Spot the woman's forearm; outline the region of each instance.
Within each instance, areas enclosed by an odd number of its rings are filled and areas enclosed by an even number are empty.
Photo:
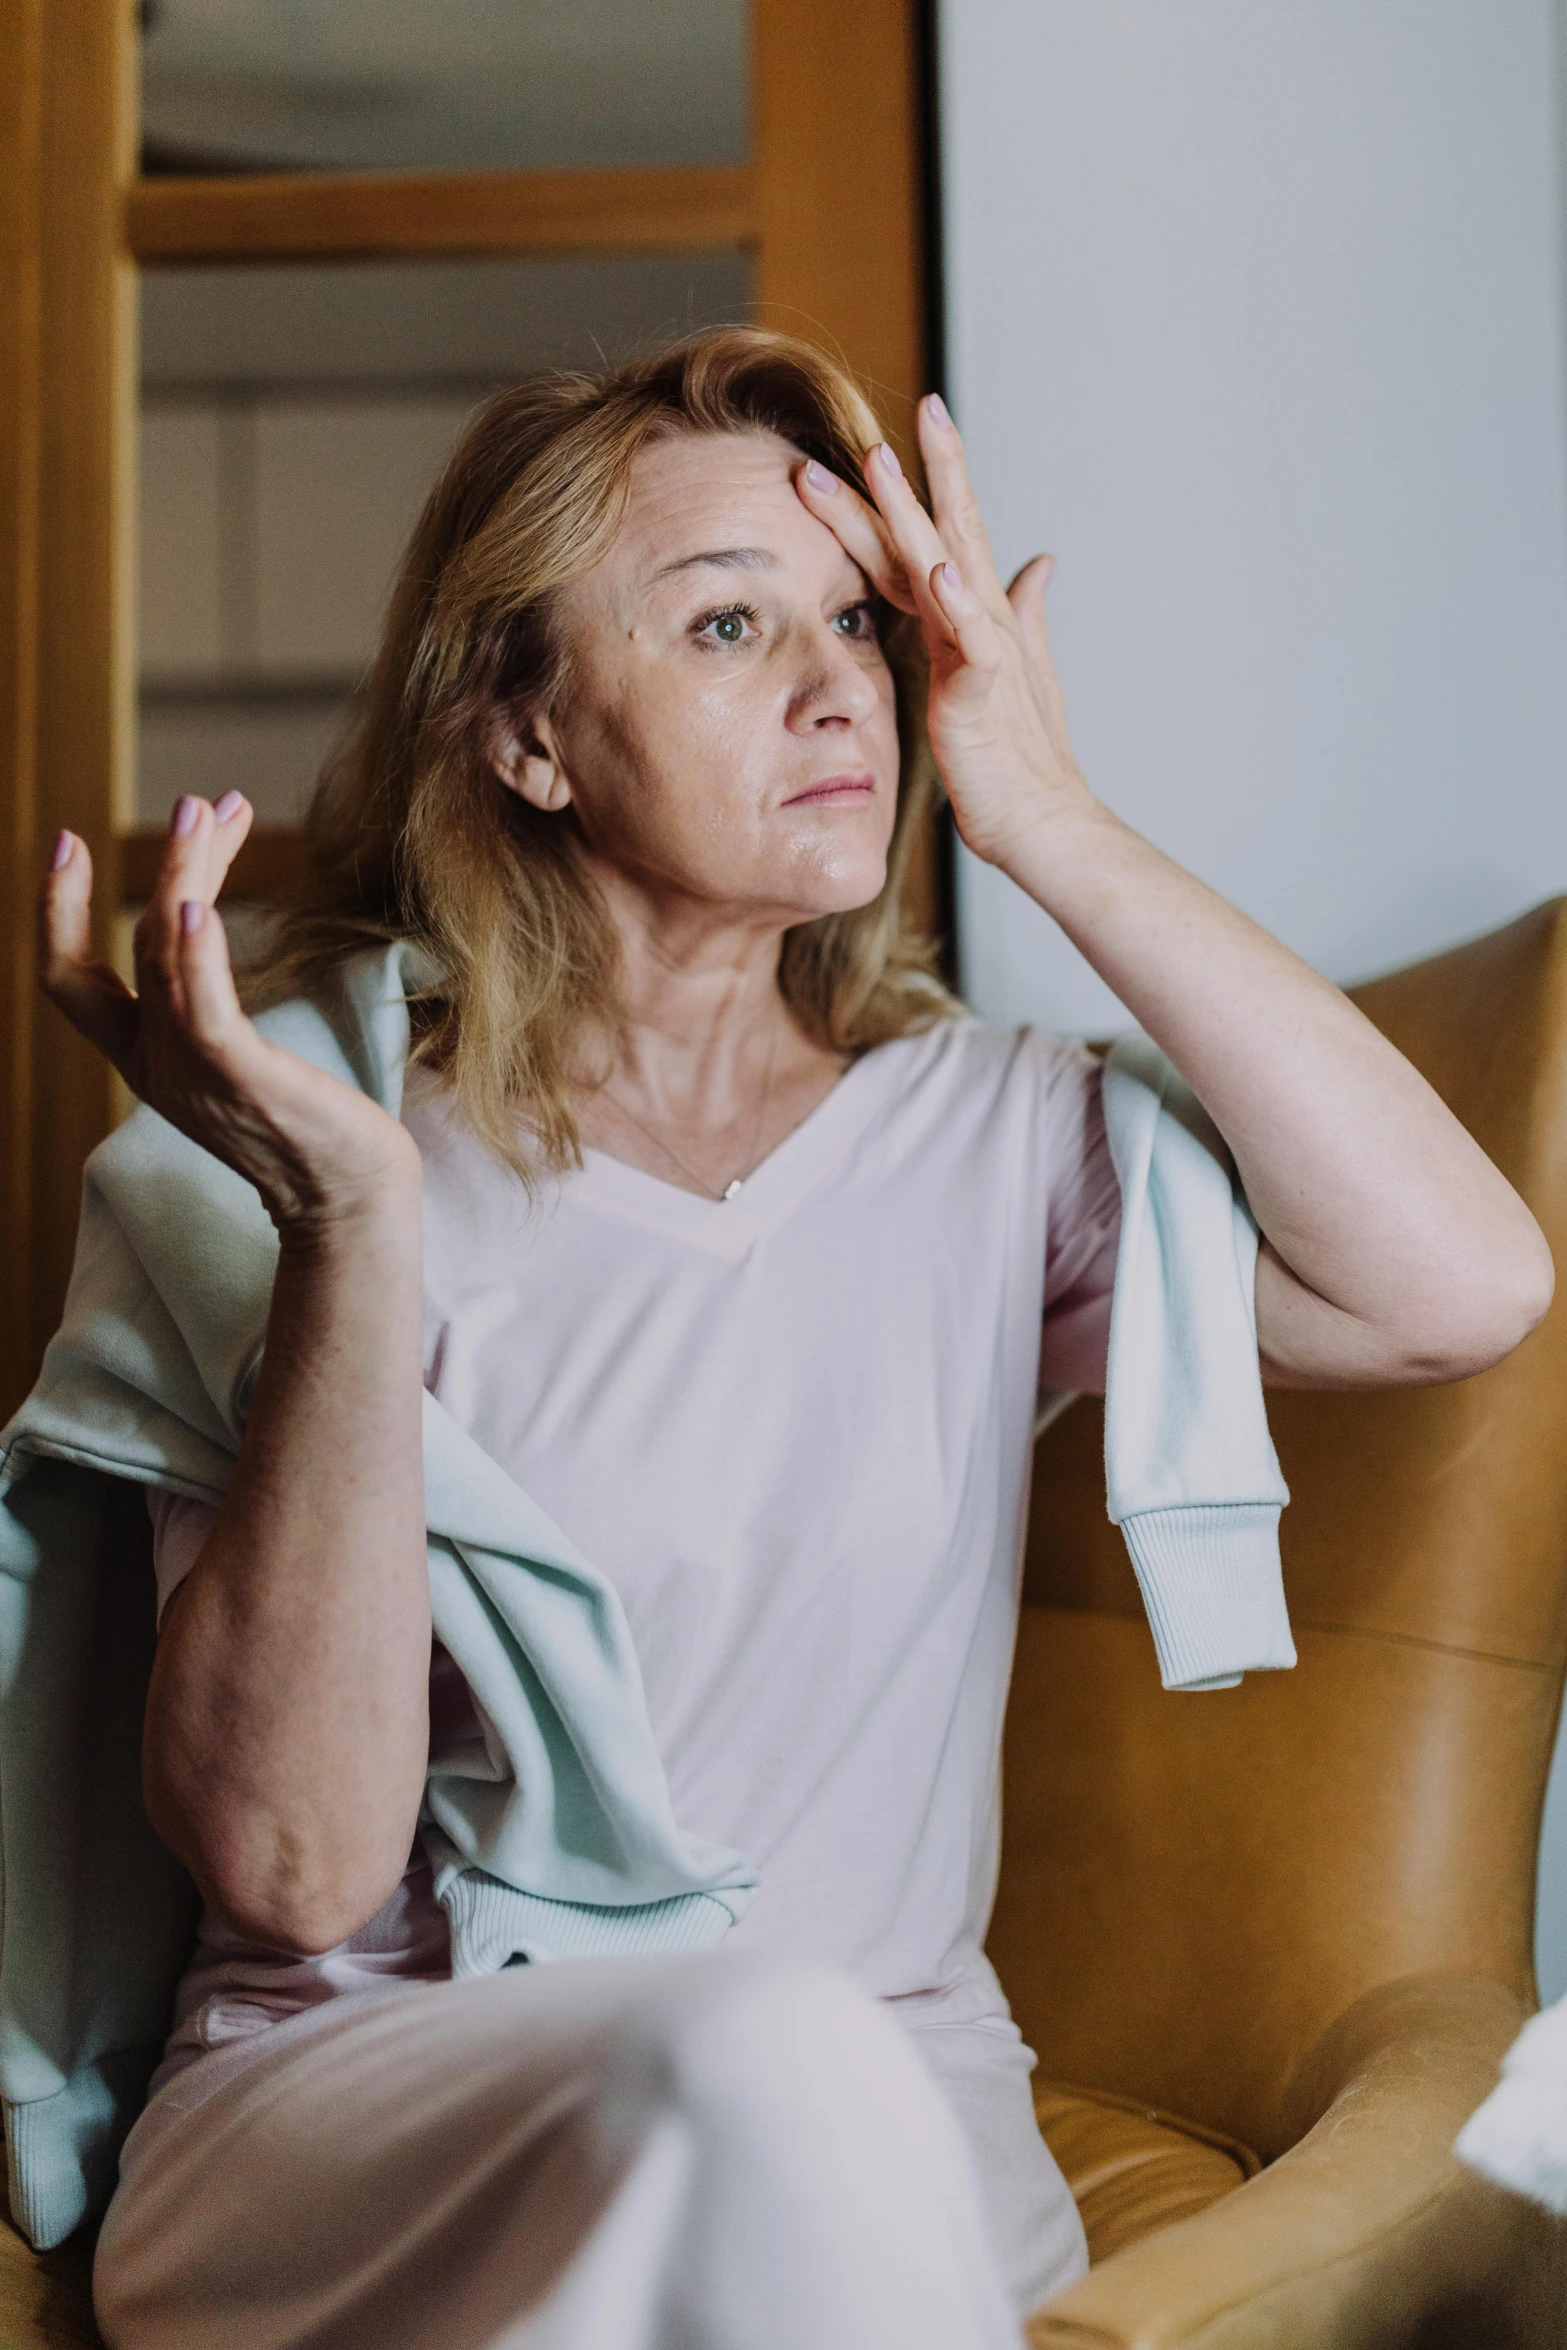
[[[1227,1140],[1265,1239],[1257,1280],[1259,1343],[1273,1376],[1301,1384],[1449,1378],[1483,1367],[1517,1342],[1543,1313],[1552,1289],[1549,1251],[1522,1202],[1423,1079],[1340,992],[1242,914],[1100,806],[1085,800],[1027,831],[999,862],[1049,912],[1191,1084]]]
[[[233,1487],[210,1537],[170,1606],[157,1650],[145,1732],[145,1779],[149,1814],[215,1908],[241,1931],[280,1947],[319,1951],[341,1941],[386,1900],[406,1865],[427,1769],[430,1626],[422,1481],[422,1259],[418,1160],[410,1145],[404,1164],[350,1211],[284,1232],[264,1357]]]

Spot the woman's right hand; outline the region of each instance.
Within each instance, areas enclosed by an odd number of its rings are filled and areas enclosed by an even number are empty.
[[[154,894],[135,927],[135,992],[90,953],[91,860],[84,841],[62,832],[40,902],[40,965],[43,991],[108,1059],[138,1097],[254,1185],[282,1234],[337,1223],[418,1182],[419,1156],[408,1131],[369,1097],[264,1038],[242,1011],[235,989],[223,927],[212,909],[234,857],[249,831],[253,811],[240,794],[231,791],[216,804],[186,796],[175,810]]]

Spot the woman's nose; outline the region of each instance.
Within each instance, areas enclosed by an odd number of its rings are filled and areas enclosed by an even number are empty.
[[[838,723],[852,726],[866,722],[876,711],[880,700],[877,682],[856,643],[825,624],[806,650],[791,712],[793,722],[805,728]]]

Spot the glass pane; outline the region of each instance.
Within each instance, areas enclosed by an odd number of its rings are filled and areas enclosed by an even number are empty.
[[[141,277],[140,719],[137,821],[162,824],[180,793],[243,789],[265,825],[295,821],[372,654],[389,580],[428,488],[472,404],[495,386],[550,366],[596,364],[696,326],[746,315],[748,268],[737,254],[155,271]]]
[[[747,0],[287,0],[142,0],[143,160],[146,171],[499,168],[728,163],[743,160],[747,145]]]

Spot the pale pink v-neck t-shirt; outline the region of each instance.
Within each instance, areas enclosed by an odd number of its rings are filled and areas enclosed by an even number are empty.
[[[997,1869],[999,1744],[1013,1642],[1037,1389],[1101,1380],[1120,1211],[1092,1061],[1076,1047],[963,1019],[869,1052],[727,1202],[706,1201],[595,1151],[531,1205],[516,1178],[468,1136],[429,1081],[412,1082],[404,1117],[420,1146],[425,1180],[426,1387],[606,1575],[623,1601],[677,1818],[690,1833],[740,1849],[760,1870],[760,1893],[724,1945],[827,1961],[942,2024],[1005,2018],[1005,2004],[982,1950]],[[180,1994],[166,2077],[205,2050],[249,2036],[341,1992],[449,1973],[444,1922],[417,1842],[406,1878],[384,1910],[338,1951],[304,1961],[243,1944],[209,1916]],[[205,1505],[154,1498],[161,1603],[192,1564],[215,1514]],[[431,1698],[442,1715],[467,1705],[466,1691],[438,1649]]]

